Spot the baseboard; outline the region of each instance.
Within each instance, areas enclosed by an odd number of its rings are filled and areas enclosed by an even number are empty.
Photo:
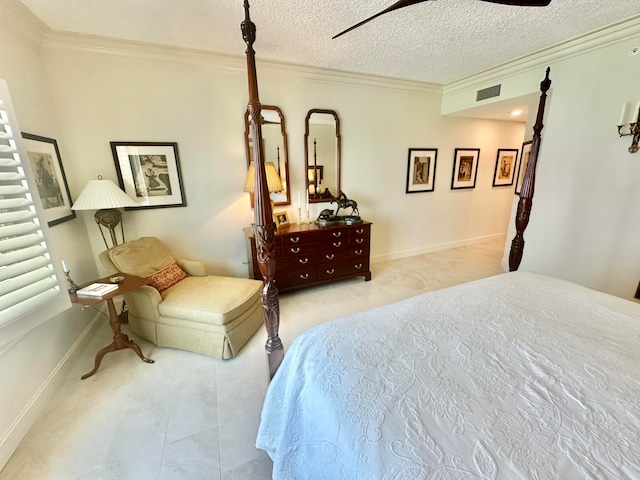
[[[98,311],[86,328],[59,362],[10,427],[7,432],[0,440],[0,471],[2,470],[40,414],[44,409],[71,370],[85,346],[85,342],[89,340],[94,332],[100,325],[99,321],[103,314]]]
[[[438,244],[425,246],[413,249],[378,255],[372,255],[370,259],[371,263],[375,263],[393,260],[403,258],[455,248],[481,243],[489,241],[502,239],[506,237],[507,232],[476,237]]]

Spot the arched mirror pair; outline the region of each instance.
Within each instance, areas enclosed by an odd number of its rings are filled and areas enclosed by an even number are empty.
[[[305,153],[306,189],[310,203],[328,202],[340,193],[341,167],[341,141],[339,117],[335,111],[322,109],[311,109],[305,119]],[[288,143],[284,115],[277,106],[262,105],[262,137],[267,175],[275,170],[281,181],[282,189],[271,194],[275,206],[289,205],[291,201],[288,161]],[[253,158],[253,150],[248,110],[245,114],[245,139],[247,164],[250,169]],[[253,206],[253,192],[251,196]]]
[[[288,146],[285,119],[281,110],[277,106],[262,105],[261,109],[262,121],[262,149],[268,178],[269,188],[275,206],[290,205],[290,187],[288,161]],[[248,111],[245,111],[245,139],[247,166],[251,170],[253,158],[253,140],[251,136]],[[280,183],[273,180],[273,175],[279,177]],[[253,193],[251,193],[251,203],[253,207]],[[275,188],[272,183],[278,184]]]
[[[305,121],[305,163],[307,192],[310,203],[330,202],[333,197],[337,197],[340,192],[341,164],[341,147],[340,124],[337,113],[333,110],[313,109],[308,112]]]

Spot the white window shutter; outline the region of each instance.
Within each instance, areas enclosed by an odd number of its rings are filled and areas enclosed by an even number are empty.
[[[26,154],[22,148],[21,136],[5,80],[0,80],[0,347],[27,333],[31,329],[70,307],[69,297],[65,291],[64,279],[60,279],[60,269],[55,267],[48,245],[48,228],[43,216],[35,182]]]

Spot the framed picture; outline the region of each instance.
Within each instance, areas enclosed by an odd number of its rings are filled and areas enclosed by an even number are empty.
[[[133,199],[137,202],[137,207],[126,207],[125,210],[148,208],[181,207],[186,206],[181,174],[177,143],[135,142],[111,142],[111,147],[116,167],[120,187]]]
[[[515,194],[519,195],[521,189],[528,163],[531,149],[531,145],[532,141],[527,141],[523,143],[521,153],[521,159],[519,167],[519,170],[517,174],[517,178],[515,190]]]
[[[283,210],[284,211],[274,211],[273,214],[274,220],[276,224],[277,228],[278,227],[290,224],[289,223],[289,221],[287,212]]]
[[[437,155],[437,149],[409,148],[407,176],[406,193],[430,192],[434,191]]]
[[[517,167],[518,149],[498,149],[493,181],[493,186],[509,186],[513,185],[515,174]]]
[[[455,148],[452,178],[451,189],[456,189],[475,188],[479,159],[480,149],[465,149]]]
[[[71,210],[72,202],[59,150],[55,139],[35,135],[23,132],[22,136],[25,141],[26,152],[32,169],[38,191],[44,211],[44,215],[50,227],[76,218],[75,212]]]

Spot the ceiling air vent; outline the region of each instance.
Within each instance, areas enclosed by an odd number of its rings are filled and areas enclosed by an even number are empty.
[[[501,89],[501,85],[500,84],[480,90],[477,91],[476,97],[476,101],[479,101],[495,97],[500,96]]]

